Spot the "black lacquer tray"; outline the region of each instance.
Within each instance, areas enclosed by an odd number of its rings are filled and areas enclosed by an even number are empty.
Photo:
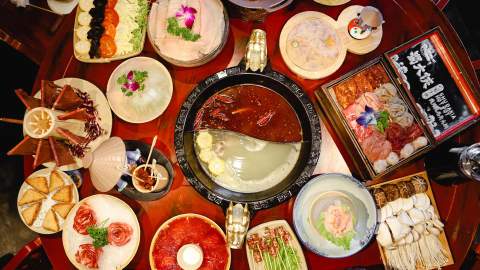
[[[318,116],[306,93],[296,84],[284,75],[267,68],[264,72],[260,73],[245,71],[244,67],[240,65],[219,72],[208,77],[194,88],[180,109],[175,128],[175,149],[178,162],[185,176],[192,186],[203,196],[226,209],[230,201],[244,203],[248,203],[250,209],[254,211],[272,207],[285,201],[296,194],[309,179],[317,163],[320,153],[321,134]],[[194,151],[194,141],[193,136],[195,116],[206,100],[216,93],[226,88],[241,84],[256,84],[270,89],[284,97],[296,112],[302,129],[303,140],[299,158],[289,175],[275,186],[267,190],[254,193],[242,193],[229,190],[217,184],[203,171]]]
[[[174,173],[172,166],[169,160],[158,150],[154,148],[152,152],[152,159],[156,159],[157,163],[165,167],[169,175],[167,186],[160,190],[155,192],[145,193],[140,192],[133,186],[132,181],[132,177],[127,175],[123,175],[121,179],[127,182],[129,184],[120,192],[131,198],[136,200],[147,201],[155,200],[159,199],[167,194],[171,187],[173,181]],[[143,158],[146,159],[150,150],[150,145],[143,142],[131,140],[125,140],[124,142],[127,151],[133,151],[139,149]]]

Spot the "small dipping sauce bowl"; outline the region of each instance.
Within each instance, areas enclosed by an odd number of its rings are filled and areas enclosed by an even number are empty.
[[[154,168],[152,164],[142,164],[135,168],[132,174],[132,182],[134,187],[140,192],[144,193],[148,193],[158,191],[162,189],[167,186],[168,182],[168,176],[169,178],[168,172],[165,167],[157,163]],[[153,168],[153,178],[150,178],[151,172]]]

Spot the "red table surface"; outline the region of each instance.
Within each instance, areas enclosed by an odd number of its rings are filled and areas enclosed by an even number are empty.
[[[315,102],[314,91],[323,84],[345,73],[418,35],[438,25],[442,28],[470,77],[474,80],[475,88],[479,89],[478,81],[466,52],[457,35],[444,16],[430,0],[393,1],[389,0],[367,1],[357,0],[338,7],[329,7],[320,5],[312,1],[298,1],[292,10],[282,10],[268,16],[263,23],[255,24],[242,21],[238,19],[230,19],[231,28],[226,46],[214,60],[200,67],[190,68],[176,67],[165,62],[156,54],[147,39],[142,55],[157,59],[166,65],[174,81],[174,88],[172,100],[166,111],[159,118],[144,124],[131,124],[114,117],[112,135],[131,140],[141,140],[149,143],[154,135],[159,135],[156,147],[166,155],[173,164],[175,175],[171,191],[164,197],[158,200],[149,202],[136,201],[114,191],[109,192],[129,203],[137,214],[141,227],[142,236],[139,249],[128,269],[149,269],[149,249],[152,237],[158,227],[167,219],[178,214],[187,213],[197,213],[207,216],[223,227],[224,215],[222,209],[202,197],[189,185],[176,161],[174,146],[174,124],[181,105],[195,85],[208,75],[226,68],[234,55],[235,44],[241,44],[254,28],[266,29],[268,42],[268,55],[273,69],[286,75],[296,81]],[[383,38],[379,47],[371,53],[361,56],[348,53],[345,61],[339,70],[329,77],[319,80],[305,80],[292,73],[282,60],[278,46],[278,40],[282,27],[288,19],[297,13],[308,10],[313,10],[325,13],[335,19],[346,6],[355,4],[375,6],[380,9],[386,22],[383,26]],[[480,183],[468,182],[459,185],[448,187],[432,183],[434,195],[437,202],[441,217],[446,223],[445,231],[456,263],[444,269],[457,269],[463,261],[471,243],[476,229],[480,221],[480,208],[479,199]],[[55,80],[64,77],[76,77],[88,80],[104,91],[111,73],[121,61],[104,64],[89,64],[80,62],[74,58],[72,41],[74,14],[70,14],[54,38],[53,45],[47,52],[41,65],[35,85],[35,89],[39,89],[41,79]],[[342,259],[330,259],[321,257],[304,249],[305,255],[310,269],[341,269],[353,266],[365,266],[382,264],[376,241],[372,241],[363,251],[351,257]],[[41,237],[44,248],[55,269],[74,269],[66,256],[62,244],[61,233]],[[292,225],[292,212],[294,197],[288,201],[276,207],[256,213],[251,222],[251,226],[278,219],[285,219]],[[399,169],[387,178],[392,179],[423,170],[425,165],[421,159]],[[232,251],[232,264],[231,269],[238,270],[248,269],[245,249]],[[468,144],[480,138],[480,128],[475,126],[462,134],[458,139]],[[93,187],[88,176],[88,172],[84,172],[84,183],[80,190],[81,198],[98,193]],[[32,158],[25,158],[25,176],[32,172]],[[336,143],[349,164],[351,164],[342,145]],[[327,126],[330,131],[331,127],[327,122]],[[334,134],[333,139],[338,142]]]

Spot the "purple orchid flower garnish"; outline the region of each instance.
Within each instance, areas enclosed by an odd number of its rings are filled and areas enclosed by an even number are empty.
[[[137,91],[139,88],[140,87],[138,83],[134,79],[134,75],[133,71],[129,71],[127,75],[127,82],[123,84],[123,87],[130,90],[131,91]]]
[[[194,8],[189,6],[183,5],[181,5],[181,8],[177,11],[175,15],[177,19],[183,19],[184,21],[185,27],[191,29],[195,21],[195,15],[197,12],[198,11]]]
[[[369,125],[376,125],[377,123],[376,117],[376,113],[373,108],[370,107],[366,105],[365,107],[365,111],[361,113],[359,117],[356,120],[357,123],[362,126],[366,128]]]

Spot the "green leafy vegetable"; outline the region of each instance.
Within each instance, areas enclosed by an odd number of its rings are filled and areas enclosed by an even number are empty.
[[[377,120],[376,126],[377,130],[381,132],[383,134],[388,127],[389,113],[386,111],[382,111],[380,112],[379,112],[378,116],[376,120]]]
[[[354,237],[356,233],[354,229],[345,233],[345,234],[339,237],[337,237],[327,230],[324,224],[325,220],[325,214],[321,213],[316,225],[316,227],[320,234],[324,237],[329,241],[336,245],[341,247],[346,250],[350,250],[350,243],[351,241]],[[345,206],[342,206],[343,209],[349,212],[351,212],[349,208]],[[355,223],[355,220],[352,220],[353,223]]]
[[[193,33],[191,29],[184,27],[180,27],[179,23],[175,17],[171,17],[167,19],[167,32],[173,35],[182,37],[184,40],[191,41],[196,41],[200,38],[200,34]]]
[[[148,0],[138,0],[138,8],[136,14],[135,21],[137,24],[137,28],[131,31],[132,35],[132,36],[129,42],[133,44],[133,48],[135,51],[139,50],[142,44],[143,38],[144,29],[145,29],[147,22],[147,17],[149,8],[149,4]]]
[[[103,227],[107,220],[105,220],[101,225],[97,226],[92,226],[88,228],[87,229],[87,233],[92,237],[93,241],[93,245],[95,248],[99,248],[108,245],[108,231],[107,227]]]

